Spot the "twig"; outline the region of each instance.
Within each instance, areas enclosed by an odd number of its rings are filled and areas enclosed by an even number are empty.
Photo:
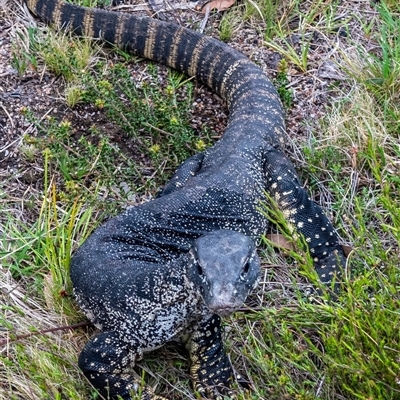
[[[12,128],[15,128],[15,126],[11,117],[7,110],[3,105],[1,101],[0,106],[1,106],[8,117],[10,121]]]
[[[200,33],[203,33],[209,18],[211,7],[210,9],[210,5],[206,5],[206,8],[205,15],[201,23],[199,30]]]
[[[16,342],[21,340],[27,338],[38,335],[42,335],[46,333],[50,333],[65,330],[63,331],[69,330],[73,330],[82,327],[88,326],[92,326],[93,324],[89,321],[85,321],[76,324],[57,327],[55,328],[51,328],[30,333],[21,335],[17,335],[15,338],[11,339],[7,338],[0,341],[0,346],[6,345],[7,344],[11,342]]]
[[[172,134],[166,131],[156,127],[153,125],[147,122],[146,122],[141,123],[145,126],[149,127],[154,130],[155,130],[160,133],[166,136],[172,136]]]

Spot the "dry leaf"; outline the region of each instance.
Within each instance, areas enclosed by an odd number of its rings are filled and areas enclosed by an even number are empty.
[[[342,248],[346,257],[350,256],[349,255],[354,249],[353,247],[345,245],[342,245]]]
[[[216,9],[220,11],[226,10],[232,6],[235,2],[235,0],[212,0],[208,2],[207,2],[201,6],[201,11],[204,15],[207,11],[207,9],[211,10]]]
[[[294,248],[293,244],[287,239],[282,235],[278,233],[274,233],[276,234],[267,234],[266,237],[268,239],[274,244],[282,248],[289,250],[293,250]]]

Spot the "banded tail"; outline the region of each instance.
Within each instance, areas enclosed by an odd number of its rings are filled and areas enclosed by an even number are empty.
[[[224,135],[226,140],[245,136],[263,138],[276,148],[283,142],[285,128],[280,100],[275,88],[265,74],[245,56],[222,42],[180,26],[150,18],[92,8],[82,7],[59,0],[25,0],[31,12],[47,23],[58,27],[71,29],[75,34],[96,39],[98,38],[136,55],[164,64],[196,78],[210,87],[227,102],[230,113],[228,125]]]

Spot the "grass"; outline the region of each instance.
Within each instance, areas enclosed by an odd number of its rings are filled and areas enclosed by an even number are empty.
[[[13,64],[22,75],[32,59],[38,58],[55,74],[64,78],[66,82],[65,101],[70,107],[89,105],[95,110],[104,111],[111,122],[115,122],[115,144],[109,134],[102,131],[101,125],[88,127],[87,134],[82,135],[74,131],[73,123],[67,119],[60,121],[50,116],[37,118],[28,108],[22,110],[28,121],[32,123],[40,134],[39,137],[26,136],[24,150],[31,150],[31,157],[36,157],[35,153],[47,150],[52,161],[52,167],[63,180],[59,186],[65,188],[64,195],[68,197],[67,192],[75,196],[76,190],[83,191],[88,187],[92,193],[91,183],[98,185],[100,176],[105,178],[99,184],[108,186],[128,182],[134,192],[144,188],[154,190],[154,183],[159,187],[163,182],[162,178],[158,181],[143,179],[149,169],[153,172],[160,169],[171,172],[195,151],[201,151],[211,143],[210,132],[206,129],[199,134],[188,124],[193,95],[193,83],[180,73],[168,71],[165,87],[160,88],[158,82],[158,66],[149,64],[147,68],[147,76],[139,83],[132,80],[128,62],[132,60],[132,56],[119,52],[122,58],[111,66],[99,57],[100,47],[91,47],[89,39],[75,40],[70,33],[45,32],[31,28],[24,32],[18,31],[18,40],[15,45],[19,45],[23,32],[26,38],[23,52],[14,51]],[[144,153],[152,161],[150,166],[147,161],[140,164],[129,154],[124,153],[118,140],[122,136],[135,144],[134,153]],[[117,177],[106,172],[112,170],[119,173]]]
[[[400,324],[400,245],[400,149],[399,142],[400,34],[398,1],[385,0],[365,13],[341,7],[337,1],[287,1],[275,7],[272,2],[254,0],[227,12],[220,25],[220,38],[229,41],[245,26],[254,27],[264,40],[265,46],[279,53],[275,82],[289,116],[296,102],[295,79],[307,79],[315,73],[322,37],[333,45],[330,55],[346,79],[324,87],[331,98],[330,106],[301,137],[293,139],[293,158],[314,199],[324,205],[344,242],[352,246],[342,290],[336,302],[329,302],[323,297],[311,303],[299,291],[310,272],[310,260],[301,242],[295,243],[296,251],[277,251],[269,240],[263,240],[259,250],[266,266],[260,288],[251,300],[256,311],[239,313],[225,321],[227,346],[234,364],[242,375],[251,379],[252,392],[239,392],[238,399],[295,399],[299,400],[392,399],[400,397],[400,353],[398,328]],[[10,191],[0,192],[1,225],[0,254],[0,399],[92,399],[99,398],[77,370],[76,357],[92,330],[61,330],[43,334],[39,331],[84,321],[72,298],[68,270],[71,253],[103,219],[155,192],[181,160],[209,145],[215,132],[193,130],[189,123],[196,86],[192,80],[153,64],[145,65],[121,52],[111,54],[85,40],[77,40],[69,35],[18,25],[15,29],[12,62],[22,79],[30,73],[41,75],[47,68],[62,77],[65,109],[62,117],[47,110],[41,114],[25,107],[21,112],[34,129],[26,132],[19,149],[23,161],[41,171],[28,200],[18,202]],[[147,357],[138,372],[160,392],[174,399],[192,398],[185,357],[168,346]],[[88,124],[75,116],[75,112],[98,116]],[[280,226],[281,216],[271,215]],[[345,36],[338,40],[338,32],[347,32]]]

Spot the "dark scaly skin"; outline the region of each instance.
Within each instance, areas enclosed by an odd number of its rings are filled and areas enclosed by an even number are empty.
[[[168,279],[191,260],[184,257],[191,248],[194,239],[208,232],[228,229],[240,232],[256,240],[267,228],[268,220],[259,210],[260,202],[268,202],[267,192],[274,200],[287,219],[294,235],[303,235],[313,256],[315,268],[322,282],[329,284],[335,276],[340,276],[340,266],[345,266],[345,257],[334,228],[319,206],[312,201],[302,186],[292,165],[281,150],[285,135],[282,107],[274,87],[262,71],[244,56],[223,43],[178,26],[151,19],[93,9],[82,8],[56,0],[26,0],[31,11],[48,23],[70,27],[76,34],[105,40],[135,54],[167,65],[197,78],[208,85],[227,102],[230,113],[229,121],[223,137],[211,148],[186,160],[156,199],[129,210],[107,222],[97,230],[74,255],[71,266],[71,274],[78,302],[91,318],[107,333],[115,335],[119,339],[111,343],[102,336],[95,342],[103,348],[105,366],[91,368],[91,362],[97,358],[93,341],[89,342],[80,359],[81,368],[89,375],[105,371],[95,385],[104,391],[105,381],[112,382],[113,392],[129,398],[128,390],[137,383],[124,373],[128,362],[124,352],[130,353],[138,347],[132,335],[147,341],[149,332],[135,325],[130,312],[132,305],[125,298],[131,294],[128,282],[142,276],[150,282],[141,293],[143,299],[147,298],[156,307],[163,307],[162,296],[154,291],[156,279],[164,277],[168,283],[163,290],[174,299],[175,307],[186,303],[188,298],[197,298],[199,282],[189,288]],[[226,371],[226,359],[221,342],[219,326],[215,337],[207,334],[211,316],[207,316],[192,324],[192,318],[186,315],[183,319],[185,327],[178,331],[184,333],[190,325],[193,340],[188,342],[193,364],[192,373],[197,390],[208,395],[210,386],[220,387],[229,386],[233,374],[222,372],[212,379],[213,371]],[[149,312],[142,304],[137,304],[137,314],[144,316]],[[219,351],[215,354],[209,351],[210,342],[216,341]],[[213,276],[214,284],[220,284],[221,276]],[[196,319],[207,312],[197,310]],[[148,347],[148,350],[161,344],[157,341]],[[214,360],[219,360],[216,367],[212,365]],[[168,330],[174,334],[175,325]]]
[[[248,294],[257,284],[260,268],[255,246],[252,239],[236,231],[218,230],[204,234],[195,240],[189,251],[174,259],[155,262],[144,252],[138,253],[121,244],[117,256],[115,252],[108,253],[97,248],[97,230],[87,241],[86,250],[77,252],[72,263],[71,275],[78,303],[91,319],[103,332],[88,342],[79,357],[79,365],[87,378],[105,397],[114,398],[118,395],[130,400],[130,392],[138,389],[140,381],[128,371],[144,353],[156,349],[171,340],[185,336],[192,361],[191,370],[196,389],[209,393],[210,382],[216,389],[228,387],[233,379],[233,372],[224,350],[221,338],[219,315],[228,315],[242,305]],[[146,398],[142,394],[142,399],[155,399],[149,388],[145,388]],[[106,268],[100,270],[96,262],[99,254]],[[85,269],[75,267],[83,262]],[[203,370],[208,379],[201,380],[204,374]],[[87,257],[87,250],[92,256]]]
[[[187,347],[189,351],[191,362],[191,366],[190,371],[193,378],[193,385],[197,393],[206,398],[213,398],[220,395],[227,396],[232,396],[232,391],[229,386],[233,379],[234,373],[230,362],[224,350],[221,335],[221,320],[218,315],[214,315],[213,317],[202,323],[197,331],[192,335]]]

